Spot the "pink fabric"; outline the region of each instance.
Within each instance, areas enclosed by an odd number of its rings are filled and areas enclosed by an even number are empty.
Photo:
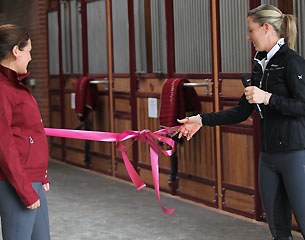
[[[170,156],[174,150],[174,141],[170,138],[163,136],[164,135],[172,133],[176,131],[180,127],[176,127],[163,129],[153,132],[149,130],[135,131],[127,130],[121,133],[102,132],[92,131],[73,130],[63,129],[45,128],[46,135],[50,136],[59,137],[80,139],[87,140],[91,140],[107,142],[115,142],[117,149],[121,152],[126,169],[133,183],[138,190],[142,189],[146,186],[145,184],[133,167],[128,158],[126,153],[127,147],[121,143],[126,140],[140,141],[148,143],[150,146],[150,156],[152,171],[152,175],[155,191],[158,201],[158,202],[164,213],[168,214],[172,214],[175,209],[168,209],[162,206],[160,198],[159,181],[159,176],[158,153],[162,153],[166,156]],[[159,141],[167,144],[172,148],[169,150],[161,150],[156,141]]]

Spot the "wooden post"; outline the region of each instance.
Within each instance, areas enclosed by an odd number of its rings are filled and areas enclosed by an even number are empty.
[[[109,93],[109,97],[110,127],[110,131],[114,133],[114,121],[113,90],[113,65],[112,44],[112,17],[111,4],[110,0],[106,0],[106,7],[107,27],[107,41],[108,69]],[[115,147],[114,143],[111,143],[111,151],[112,171],[112,176],[115,176]]]
[[[217,5],[216,0],[212,0],[211,3],[212,28],[212,44],[213,66],[213,70],[214,82],[213,86],[214,90],[214,110],[215,112],[219,111],[219,73],[218,75],[219,69],[219,51],[218,46],[217,44],[219,40],[217,35],[218,33],[217,18],[218,20],[217,9]],[[217,191],[218,195],[217,196],[218,208],[222,210],[222,173],[221,150],[221,142],[220,127],[216,125],[215,130],[215,136],[216,158],[216,169]]]
[[[63,71],[62,51],[63,47],[62,46],[62,32],[63,32],[61,24],[61,16],[62,14],[61,9],[61,5],[59,2],[58,7],[58,29],[59,37],[58,35],[59,41],[58,51],[59,53],[59,78],[60,84],[59,88],[60,94],[60,103],[61,109],[60,107],[61,119],[61,128],[65,129],[65,98],[64,100],[65,94],[65,79]],[[66,161],[66,148],[65,150],[66,145],[66,141],[63,137],[61,140],[61,145],[62,161]]]

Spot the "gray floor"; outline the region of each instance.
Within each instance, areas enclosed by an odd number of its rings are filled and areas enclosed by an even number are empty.
[[[167,207],[176,207],[175,213],[170,216],[163,213],[158,204],[154,192],[146,188],[138,191],[130,184],[79,168],[51,160],[49,171],[49,176],[52,182],[51,191],[47,193],[49,208],[51,231],[52,240],[219,240],[223,239],[230,240],[267,240],[271,238],[266,225],[254,221],[193,204],[165,194],[161,194],[161,201]],[[302,239],[298,233],[294,233],[297,240]]]

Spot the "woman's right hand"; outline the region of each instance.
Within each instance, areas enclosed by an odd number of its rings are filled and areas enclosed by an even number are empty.
[[[195,116],[187,117],[181,120],[177,119],[178,122],[183,124],[178,130],[179,133],[178,138],[180,138],[183,136],[184,136],[188,139],[186,140],[190,140],[195,133],[202,127],[202,120],[199,114]]]
[[[32,209],[35,209],[39,207],[40,207],[40,201],[39,198],[36,202],[26,208]]]

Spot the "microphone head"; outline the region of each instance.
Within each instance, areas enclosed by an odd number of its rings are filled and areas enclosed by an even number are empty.
[[[242,82],[245,88],[246,87],[251,86],[251,78],[249,76],[245,75],[244,74],[241,78]]]

